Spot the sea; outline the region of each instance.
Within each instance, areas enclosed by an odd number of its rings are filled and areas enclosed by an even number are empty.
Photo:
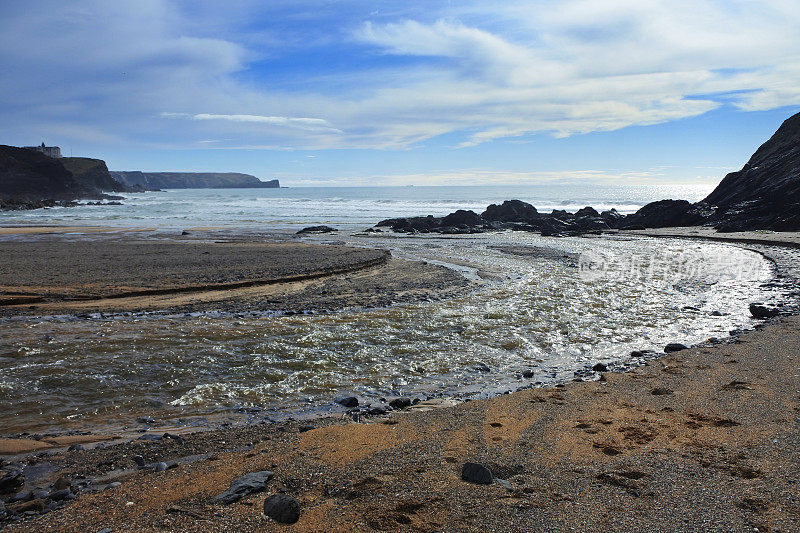
[[[360,231],[385,218],[420,215],[443,215],[462,208],[480,212],[489,204],[513,198],[529,201],[541,211],[592,207],[630,213],[652,200],[667,198],[700,200],[710,187],[551,186],[303,188],[206,190],[174,190],[126,195],[122,205],[71,207],[0,213],[0,225],[91,225],[150,228],[141,238],[163,238],[191,227],[221,227],[223,234],[293,233],[300,227],[325,224],[341,229],[334,235],[302,237],[310,242],[346,244],[389,249],[394,256],[453,268],[475,282],[472,290],[453,298],[321,314],[201,312],[188,314],[132,313],[117,315],[0,318],[0,434],[107,429],[124,433],[164,427],[213,427],[233,423],[262,423],[292,416],[347,415],[334,401],[339,395],[354,394],[375,407],[396,396],[465,400],[578,379],[596,379],[590,369],[598,363],[621,369],[648,359],[631,355],[635,351],[661,352],[667,343],[697,344],[757,325],[748,310],[748,302],[780,299],[780,289],[774,288],[775,266],[760,254],[736,245],[692,240],[621,236],[552,238],[525,232],[494,232],[466,236],[365,234]],[[581,271],[581,257],[603,268]],[[24,238],[97,238],[78,234]]]
[[[519,199],[533,204],[539,211],[548,212],[554,209],[574,211],[589,205],[600,211],[613,208],[623,214],[633,212],[649,202],[668,198],[698,201],[714,189],[712,185],[598,185],[594,184],[564,185],[547,185],[435,186],[376,187],[290,187],[274,189],[185,189],[124,195],[123,205],[62,207],[13,212],[0,212],[0,225],[50,224],[57,225],[85,225],[154,226],[161,228],[177,228],[203,226],[248,227],[282,230],[315,225],[329,225],[344,229],[367,228],[386,218],[426,215],[442,216],[459,209],[469,209],[480,213],[490,204],[510,199]]]

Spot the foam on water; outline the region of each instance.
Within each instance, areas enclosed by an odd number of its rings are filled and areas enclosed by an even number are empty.
[[[669,342],[696,343],[713,336],[726,338],[730,330],[753,325],[747,303],[770,298],[770,290],[759,285],[772,277],[770,263],[758,254],[732,245],[682,240],[551,238],[515,232],[449,238],[433,235],[411,238],[381,237],[366,239],[351,236],[352,243],[392,248],[396,255],[461,265],[491,279],[467,296],[442,301],[321,315],[239,317],[217,315],[124,317],[112,320],[57,321],[53,320],[9,321],[3,324],[5,347],[25,348],[0,355],[0,381],[14,388],[0,387],[0,407],[7,428],[43,429],[70,420],[130,422],[144,411],[163,419],[214,412],[242,406],[257,406],[272,410],[292,410],[328,404],[337,393],[349,390],[368,397],[421,394],[478,395],[496,393],[516,380],[521,369],[534,369],[534,382],[567,376],[598,361],[627,360],[632,350],[661,349]],[[708,275],[683,282],[670,276],[673,266],[644,279],[584,280],[573,262],[503,252],[508,246],[524,250],[549,247],[569,257],[590,251],[654,257],[666,250],[686,259]],[[738,278],[716,276],[714,266],[721,258],[757,265]],[[485,364],[492,373],[475,370]]]

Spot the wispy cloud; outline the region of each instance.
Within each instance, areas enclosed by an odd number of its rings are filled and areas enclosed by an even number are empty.
[[[316,118],[271,116],[240,114],[216,114],[202,113],[194,114],[165,112],[160,115],[165,118],[185,118],[195,120],[218,120],[247,123],[256,123],[274,126],[290,127],[302,129],[310,131],[319,131],[343,133],[341,130],[334,128],[327,120]]]

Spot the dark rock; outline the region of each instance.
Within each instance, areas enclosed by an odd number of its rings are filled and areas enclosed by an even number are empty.
[[[81,451],[85,449],[85,448],[82,444],[76,443],[74,444],[73,444],[68,447],[68,451]]]
[[[486,365],[481,363],[481,364],[476,365],[474,368],[475,371],[483,373],[487,373],[491,372],[491,369]]]
[[[294,524],[300,519],[300,504],[298,500],[286,494],[273,494],[264,500],[264,514],[279,523],[286,524]]]
[[[800,229],[800,112],[786,120],[769,140],[760,146],[740,171],[728,174],[703,202],[708,205],[717,207],[709,220],[721,231],[735,231],[765,229],[787,231]]]
[[[544,220],[541,225],[540,230],[542,236],[552,236],[556,237],[563,236],[575,235],[580,232],[578,228],[575,224],[561,220],[557,218],[550,218]]]
[[[478,463],[467,462],[463,466],[461,476],[462,480],[479,484],[491,484],[493,480],[493,476],[490,469]]]
[[[482,213],[481,217],[487,221],[512,222],[530,222],[539,218],[539,214],[534,206],[525,202],[518,200],[507,200],[500,205],[492,204]]]
[[[57,501],[70,500],[75,498],[75,494],[71,490],[67,489],[64,489],[51,492],[48,497],[53,501]]]
[[[601,216],[593,207],[587,206],[577,211],[574,215],[576,218],[587,217],[596,218]]]
[[[780,315],[780,309],[775,307],[765,305],[761,303],[751,303],[749,306],[749,310],[752,316],[756,318],[771,318]]]
[[[410,406],[412,402],[410,398],[400,397],[401,398],[396,398],[389,402],[389,406],[395,409],[400,409],[405,408]]]
[[[146,463],[144,459],[141,455],[133,455],[131,458],[139,468],[143,468],[144,467]]]
[[[137,423],[152,425],[156,423],[155,419],[151,417],[141,417],[137,418]]]
[[[53,483],[53,489],[57,491],[71,488],[71,483],[69,479],[65,476],[61,476]]]
[[[313,226],[304,228],[296,232],[296,234],[323,233],[337,232],[338,229],[327,226],[322,225],[320,226]]]
[[[481,216],[470,210],[459,210],[444,217],[441,222],[441,226],[445,227],[449,226],[454,227],[460,226],[473,227],[482,225],[485,222]]]
[[[163,435],[151,433],[147,433],[142,435],[136,440],[153,441],[159,441],[163,439]]]
[[[353,396],[346,396],[335,399],[335,402],[347,408],[351,408],[358,407],[359,403],[358,397]]]
[[[8,473],[1,478],[0,479],[0,494],[10,494],[15,492],[25,485],[25,478],[23,474],[18,471]]]
[[[214,503],[226,505],[234,503],[246,496],[254,493],[263,491],[266,487],[266,484],[273,478],[273,472],[269,471],[261,471],[244,475],[232,482],[229,489],[214,498]]]
[[[596,364],[592,366],[592,370],[596,372],[604,372],[608,371],[608,368],[606,364],[602,363],[596,363]]]
[[[611,210],[605,211],[600,214],[600,218],[611,228],[619,228],[621,224],[625,217],[612,208]]]
[[[535,377],[533,376],[535,375],[533,370],[524,370],[521,375],[522,375],[523,378],[528,379]]]
[[[28,501],[13,503],[6,506],[7,511],[10,511],[16,514],[20,514],[28,512],[39,513],[43,512],[46,507],[45,501],[41,499],[36,499]]]
[[[171,439],[175,441],[180,445],[182,445],[186,442],[182,436],[165,432],[162,436],[163,439]]]
[[[653,202],[644,206],[635,213],[627,217],[618,226],[625,229],[637,229],[690,226],[701,223],[703,219],[691,214],[690,211],[692,204],[685,200],[660,200],[662,201]]]
[[[665,346],[664,351],[666,353],[671,353],[688,349],[688,346],[678,343],[670,343]]]

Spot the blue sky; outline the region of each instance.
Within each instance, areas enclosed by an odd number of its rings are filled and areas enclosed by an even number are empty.
[[[18,145],[42,142],[60,145],[67,154],[101,157],[117,170],[240,171],[292,185],[357,185],[588,182],[617,183],[713,183],[742,164],[784,119],[800,110],[800,3],[795,0],[751,1],[566,0],[501,3],[485,1],[230,1],[104,0],[68,2],[43,0],[0,4],[0,143]]]

